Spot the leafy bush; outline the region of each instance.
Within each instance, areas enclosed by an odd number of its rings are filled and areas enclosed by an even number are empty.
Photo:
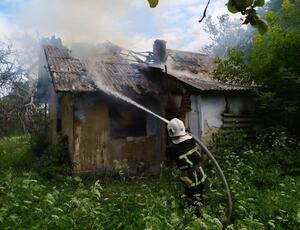
[[[204,190],[205,204],[202,220],[195,217],[193,209],[187,206],[182,196],[184,190],[178,179],[177,169],[163,167],[159,177],[125,179],[122,175],[118,181],[110,178],[90,178],[72,177],[60,172],[47,176],[53,165],[64,164],[66,157],[60,155],[65,151],[63,145],[48,147],[46,151],[38,157],[40,166],[43,158],[47,163],[43,167],[49,168],[44,174],[42,169],[35,168],[21,172],[16,172],[14,163],[0,173],[0,229],[147,229],[237,229],[300,229],[300,212],[299,207],[300,197],[299,158],[300,146],[278,145],[271,146],[258,143],[251,143],[243,136],[239,134],[234,134],[230,136],[216,136],[213,150],[228,180],[233,197],[234,211],[232,224],[226,227],[223,224],[226,213],[226,202],[220,181],[213,167],[206,168],[208,179]],[[18,138],[0,140],[0,153],[3,149],[10,150],[1,155],[2,159],[9,152],[15,152],[14,145],[19,149],[27,149],[29,142]],[[53,159],[45,157],[53,153],[58,156]]]
[[[45,178],[46,179],[51,179],[55,178],[57,179],[62,176],[65,176],[70,175],[71,171],[71,164],[67,147],[67,143],[63,140],[61,142],[55,145],[50,145],[45,149],[42,151],[41,155],[36,157],[31,168],[35,171],[41,176]]]
[[[272,131],[268,137],[267,132],[263,132],[263,143],[258,142],[251,143],[242,136],[239,137],[235,134],[226,137],[226,140],[223,135],[215,137],[215,154],[222,167],[230,185],[233,197],[234,209],[234,224],[230,229],[239,229],[243,228],[252,229],[274,228],[279,229],[299,229],[300,223],[298,216],[300,211],[298,204],[300,200],[300,181],[299,177],[300,173],[299,169],[300,161],[299,154],[300,150],[300,146],[295,144],[295,140],[289,138],[284,134],[276,138]],[[209,202],[207,209],[211,208],[220,206],[220,203],[225,204],[222,194],[219,179],[210,170],[207,194]],[[272,145],[266,144],[265,140],[275,140],[275,144]],[[285,144],[293,142],[293,145]],[[220,198],[216,200],[218,193]]]
[[[29,137],[23,136],[19,136],[21,137],[15,136],[17,137],[9,137],[1,138],[0,141],[0,172],[6,170],[11,167],[15,167],[23,163],[28,157],[27,153],[30,145],[29,141]]]
[[[216,57],[217,66],[214,72],[215,78],[223,82],[249,85],[254,84],[258,86],[256,93],[257,103],[257,113],[259,118],[264,121],[260,124],[264,127],[275,126],[279,125],[288,128],[290,132],[294,133],[300,137],[300,122],[299,118],[300,112],[300,83],[299,79],[300,73],[300,42],[300,32],[299,28],[300,16],[300,1],[296,0],[292,1],[284,0],[280,8],[276,12],[268,11],[266,14],[266,19],[269,23],[269,32],[262,36],[257,34],[253,42],[252,51],[244,52],[237,51],[233,49],[229,49],[228,58],[223,60]]]

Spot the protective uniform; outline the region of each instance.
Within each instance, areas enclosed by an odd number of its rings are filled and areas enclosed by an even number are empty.
[[[182,121],[175,118],[170,121],[168,125],[168,131],[169,135],[172,139],[172,143],[168,146],[167,153],[167,159],[174,160],[181,171],[180,175],[180,179],[184,186],[185,194],[187,198],[189,203],[196,207],[197,213],[196,213],[199,217],[201,214],[200,210],[203,205],[202,192],[203,188],[203,184],[207,176],[205,174],[201,164],[203,162],[203,158],[195,142],[189,134],[185,132],[185,127]]]

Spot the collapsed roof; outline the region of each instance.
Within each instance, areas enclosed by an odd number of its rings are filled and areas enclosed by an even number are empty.
[[[248,90],[249,87],[234,85],[226,84],[218,82],[212,78],[213,74],[213,69],[214,67],[212,58],[206,55],[200,53],[196,53],[184,51],[170,50],[168,48],[168,58],[166,63],[168,67],[168,71],[169,77],[173,77],[177,80],[202,91],[212,91],[235,90]]]
[[[155,69],[159,68],[162,77],[172,78],[181,83],[197,90],[204,91],[243,90],[248,90],[249,88],[241,86],[222,84],[212,79],[213,63],[211,58],[203,54],[166,49],[165,52],[166,58],[160,57],[158,58],[163,59],[163,63],[151,63],[156,52],[143,52],[141,53],[130,51],[125,58],[122,52],[122,48],[107,42],[98,49],[90,51],[85,54],[84,51],[87,51],[87,47],[78,46],[83,48],[76,53],[76,51],[71,54],[69,50],[62,46],[47,45],[43,47],[46,59],[46,66],[51,75],[54,88],[56,92],[90,92],[108,90],[124,93],[130,91],[135,94],[148,93],[162,93],[161,86],[151,81],[151,77],[147,77],[147,70]],[[145,61],[137,56],[147,57]],[[132,56],[136,62],[132,64]],[[73,57],[75,53],[78,58]]]

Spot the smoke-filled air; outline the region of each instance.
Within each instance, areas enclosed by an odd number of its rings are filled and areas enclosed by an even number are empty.
[[[300,0],[58,0],[0,0],[0,229],[86,229],[175,230],[212,229],[219,230],[266,229],[290,230],[300,229],[300,92]]]

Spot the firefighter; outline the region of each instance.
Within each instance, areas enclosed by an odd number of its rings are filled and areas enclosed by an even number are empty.
[[[185,195],[189,204],[194,206],[196,209],[196,215],[201,217],[201,209],[203,205],[202,191],[204,182],[207,176],[205,174],[202,167],[203,159],[202,155],[197,146],[194,140],[190,134],[186,130],[184,124],[180,119],[174,118],[168,123],[167,127],[168,133],[171,139],[171,143],[167,149],[167,158],[172,161],[175,161],[180,170],[180,179],[183,184],[185,192]]]

